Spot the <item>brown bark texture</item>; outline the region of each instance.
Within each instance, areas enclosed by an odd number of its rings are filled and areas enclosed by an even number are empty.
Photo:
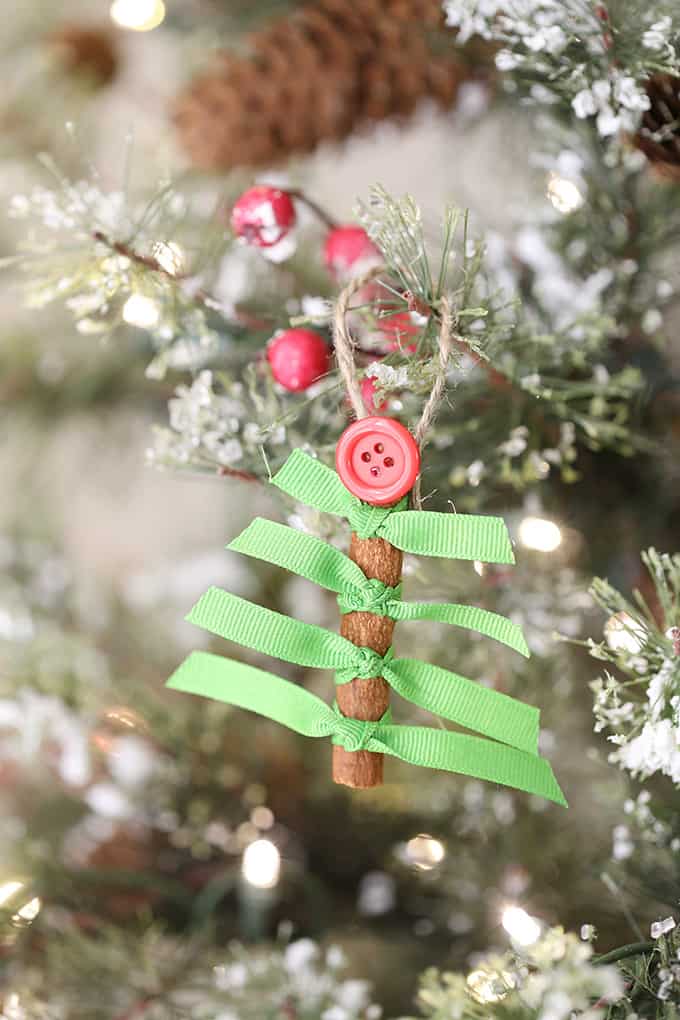
[[[382,677],[366,679],[357,678],[337,687],[336,695],[339,708],[346,717],[367,721],[378,721],[389,707],[389,686]],[[361,539],[353,532],[350,543],[349,556],[361,569],[368,578],[376,578],[392,588],[401,582],[403,553],[381,538]],[[362,750],[351,752],[340,746],[333,746],[332,774],[334,782],[360,790],[383,785],[383,755]],[[352,612],[342,616],[341,635],[356,645],[370,648],[383,656],[391,645],[395,621],[388,617],[366,612]]]

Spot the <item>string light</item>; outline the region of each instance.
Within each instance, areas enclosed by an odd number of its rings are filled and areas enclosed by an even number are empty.
[[[529,516],[521,521],[518,531],[519,541],[527,548],[546,553],[555,551],[560,545],[562,541],[562,534],[557,524],[551,520]]]
[[[156,241],[152,248],[152,255],[160,266],[170,275],[175,276],[182,272],[185,266],[185,256],[181,247],[176,243],[172,241]]]
[[[530,915],[522,908],[515,905],[509,905],[502,911],[501,923],[513,942],[520,946],[530,946],[541,937],[542,927],[539,921]]]
[[[150,329],[157,325],[160,317],[159,307],[154,300],[141,294],[132,294],[127,300],[123,308],[122,315],[125,322],[142,329]]]
[[[548,176],[548,180],[546,192],[548,198],[555,209],[561,213],[566,214],[572,213],[582,205],[584,201],[583,196],[575,184],[570,180],[552,171]]]
[[[280,874],[281,860],[279,849],[270,840],[258,839],[248,845],[243,853],[242,864],[242,874],[246,881],[257,888],[266,889],[272,888],[278,884]]]
[[[272,810],[265,806],[261,805],[254,808],[251,813],[250,818],[251,823],[257,828],[261,830],[266,830],[271,828],[274,823],[274,816]]]
[[[12,921],[17,924],[23,924],[30,925],[39,913],[42,907],[42,900],[38,897],[34,897],[21,907],[12,917]]]
[[[165,18],[166,10],[163,0],[113,0],[110,9],[110,18],[120,27],[135,31],[149,31],[159,26]]]
[[[420,870],[427,871],[431,870],[442,862],[446,853],[445,846],[438,840],[427,834],[418,834],[406,843],[406,856],[409,862]]]
[[[10,993],[4,1002],[0,1004],[3,1011],[1,1015],[2,1020],[25,1020],[26,1014],[21,1006],[19,997],[17,993]]]
[[[5,882],[0,885],[0,906],[2,906],[6,903],[18,892],[24,887],[24,882],[11,880]]]
[[[11,913],[11,922],[18,927],[30,925],[36,918],[42,907],[42,900],[38,897],[32,897],[22,902],[27,887],[25,881],[18,879],[7,880],[0,885],[0,907]]]
[[[636,654],[643,648],[646,642],[647,634],[646,630],[626,612],[622,611],[610,617],[606,622],[604,628],[605,639],[610,649],[615,652],[627,652],[631,654]]]

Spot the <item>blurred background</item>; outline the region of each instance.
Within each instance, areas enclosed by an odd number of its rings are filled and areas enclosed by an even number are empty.
[[[0,998],[4,1017],[183,1017],[347,1020],[412,1013],[420,973],[430,966],[467,974],[464,1012],[450,998],[420,1004],[438,1017],[459,1016],[505,996],[470,980],[482,952],[528,945],[560,924],[601,955],[625,943],[647,944],[652,1008],[680,993],[660,972],[654,939],[671,939],[673,927],[649,929],[678,910],[680,743],[680,560],[639,557],[650,545],[667,555],[678,548],[678,237],[680,233],[677,37],[662,5],[644,16],[662,42],[643,51],[622,7],[582,4],[599,39],[582,54],[537,43],[506,25],[498,38],[483,5],[430,2],[175,0],[28,0],[4,12],[0,109],[0,302],[0,478]],[[348,277],[322,255],[329,224],[362,223],[398,278],[400,230],[370,190],[376,184],[392,197],[413,196],[428,259],[439,265],[447,206],[471,211],[453,263],[483,237],[487,251],[468,300],[480,313],[449,371],[450,391],[426,452],[424,484],[433,508],[496,513],[506,518],[515,547],[516,568],[406,558],[408,598],[478,603],[521,623],[533,655],[528,661],[478,635],[432,623],[399,625],[396,650],[454,669],[541,708],[543,747],[571,804],[568,811],[512,790],[389,761],[385,786],[359,793],[330,783],[330,749],[241,710],[164,690],[164,682],[188,652],[209,643],[183,616],[211,584],[330,630],[339,625],[335,600],[306,581],[224,548],[257,513],[307,528],[345,548],[341,526],[282,502],[262,480],[298,446],[328,461],[349,416],[334,370],[303,393],[291,393],[271,376],[264,345],[275,331],[298,319],[329,339],[329,305]],[[402,302],[355,324],[374,408],[413,423],[432,383],[437,329]],[[235,239],[228,214],[240,192],[256,183],[300,191],[294,250],[268,254]],[[620,45],[634,98],[611,100],[612,132],[550,72],[551,60],[586,68],[591,83],[609,62],[601,33]],[[272,663],[232,645],[226,651],[284,673],[330,701],[329,676]],[[546,61],[521,80],[498,51]],[[648,606],[623,601],[637,587]]]

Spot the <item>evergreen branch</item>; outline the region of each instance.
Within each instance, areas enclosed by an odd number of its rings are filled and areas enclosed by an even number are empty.
[[[658,950],[656,942],[648,940],[629,944],[621,947],[599,956],[593,957],[592,962],[595,965],[604,965],[616,963],[622,960],[651,953]]]

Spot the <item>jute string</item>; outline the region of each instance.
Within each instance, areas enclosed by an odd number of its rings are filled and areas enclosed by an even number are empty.
[[[348,326],[348,316],[352,297],[375,278],[385,272],[384,266],[376,266],[351,280],[340,294],[335,306],[333,325],[335,352],[339,370],[343,379],[349,400],[357,419],[362,419],[371,415],[362,396],[355,358],[355,343]],[[430,429],[445,395],[448,363],[452,348],[452,335],[454,327],[454,318],[448,298],[444,297],[440,300],[441,318],[438,348],[438,367],[432,388],[414,432],[414,438],[420,450],[424,447]],[[414,488],[413,497],[414,507],[421,509],[420,475]]]

